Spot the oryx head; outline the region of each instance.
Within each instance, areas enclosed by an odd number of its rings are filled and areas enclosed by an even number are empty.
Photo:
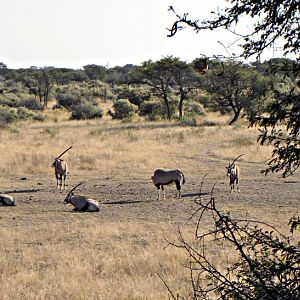
[[[65,203],[70,203],[70,197],[74,195],[74,190],[81,185],[85,183],[85,181],[82,181],[73,188],[71,190],[67,195],[65,199],[64,200]]]
[[[56,157],[54,161],[51,166],[51,167],[56,168],[57,167],[57,163],[59,159],[57,158]]]
[[[245,154],[242,154],[238,156],[233,160],[232,164],[229,159],[229,163],[227,167],[225,167],[227,170],[227,176],[231,175],[236,165],[235,166],[235,162],[238,161],[236,160]]]
[[[58,161],[62,159],[59,158],[63,156],[63,154],[64,154],[72,148],[72,146],[71,146],[64,151],[56,158],[55,159],[53,163],[52,162],[52,167],[56,167]]]

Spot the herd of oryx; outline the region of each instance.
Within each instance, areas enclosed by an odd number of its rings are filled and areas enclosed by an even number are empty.
[[[179,170],[169,170],[157,169],[151,178],[154,185],[158,191],[158,196],[157,200],[161,200],[161,189],[163,193],[163,200],[165,197],[165,190],[164,186],[172,183],[176,185],[177,193],[177,198],[181,198],[181,188],[185,181],[185,175]],[[75,189],[84,183],[86,183],[83,181],[73,187],[64,200],[65,203],[73,205],[74,211],[87,212],[98,212],[100,209],[100,205],[98,201],[81,195],[75,195],[74,193]],[[69,173],[67,162],[60,158],[73,147],[71,146],[60,154],[54,161],[52,165],[55,175],[57,187],[61,191],[65,189],[67,177]],[[227,176],[229,176],[230,192],[237,190],[239,193],[239,183],[240,169],[236,162],[238,158],[243,155],[240,155],[231,162],[229,161],[227,168]],[[0,194],[0,205],[9,206],[15,206],[16,202],[12,196],[5,194]]]

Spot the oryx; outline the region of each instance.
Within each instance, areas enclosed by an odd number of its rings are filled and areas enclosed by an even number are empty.
[[[163,198],[165,198],[165,192],[164,185],[167,185],[175,182],[178,193],[177,194],[177,198],[181,198],[181,185],[185,183],[185,181],[184,174],[179,170],[166,170],[158,169],[154,171],[154,175],[151,178],[153,182],[153,184],[157,187],[158,191],[158,201],[160,198],[160,189],[162,189],[163,193]]]
[[[235,185],[236,183],[237,191],[238,192],[240,192],[239,185],[240,170],[239,166],[235,163],[239,157],[240,157],[244,154],[241,154],[234,159],[232,163],[229,160],[229,163],[227,167],[225,167],[227,170],[227,176],[229,176],[230,182],[230,192],[234,191],[235,193]]]
[[[0,205],[7,206],[15,206],[16,204],[16,202],[12,196],[5,194],[0,194]]]
[[[86,196],[74,195],[74,190],[79,186],[84,183],[86,182],[82,181],[73,188],[68,194],[65,199],[64,198],[65,203],[72,204],[74,207],[73,211],[86,212],[97,212],[100,210],[100,206],[99,202],[93,199],[87,198]]]
[[[69,173],[68,166],[65,160],[59,158],[73,147],[71,146],[63,152],[56,158],[52,164],[52,168],[53,166],[55,170],[55,175],[57,183],[57,187],[61,186],[60,187],[60,190],[65,189],[66,182],[67,178],[67,174]]]

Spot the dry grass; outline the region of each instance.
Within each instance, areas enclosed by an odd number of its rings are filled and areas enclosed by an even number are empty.
[[[156,208],[146,202],[140,204],[143,210],[142,216],[134,215],[135,206],[128,206],[126,214],[113,213],[109,219],[103,212],[98,214],[72,214],[60,204],[61,195],[52,189],[54,184],[53,171],[50,166],[54,158],[70,145],[74,147],[63,157],[69,162],[71,175],[78,181],[96,174],[107,185],[112,185],[112,196],[114,200],[122,200],[122,194],[117,189],[119,183],[134,182],[146,183],[143,187],[148,188],[147,182],[155,168],[160,167],[181,169],[192,177],[196,185],[206,172],[210,172],[210,180],[224,181],[224,167],[227,160],[243,153],[242,162],[250,164],[244,167],[250,169],[252,163],[258,164],[270,156],[270,149],[258,146],[256,142],[257,130],[248,129],[242,124],[232,127],[225,125],[227,121],[226,117],[214,114],[200,119],[198,127],[184,127],[172,122],[144,122],[137,120],[132,123],[124,123],[107,119],[95,121],[68,121],[68,113],[47,111],[49,121],[42,123],[25,123],[0,132],[1,170],[4,175],[1,189],[18,188],[24,187],[20,181],[11,181],[18,176],[32,177],[50,183],[50,190],[46,193],[48,186],[42,186],[45,191],[43,195],[31,195],[27,201],[23,195],[21,205],[13,209],[0,207],[0,271],[1,299],[168,299],[168,294],[157,274],[161,274],[166,280],[175,293],[186,294],[189,287],[188,272],[183,266],[186,258],[184,253],[177,248],[167,247],[166,239],[173,240],[177,234],[177,220],[171,213],[178,217],[185,212],[176,207],[176,200],[167,203],[168,218],[171,222],[156,219],[152,212],[146,210]],[[236,199],[227,196],[224,207],[242,214],[249,212],[254,215],[258,212],[263,216],[268,209],[270,216],[276,219],[276,207],[270,207],[269,202],[247,203],[248,198]],[[190,237],[193,226],[189,225],[182,230]],[[107,208],[106,212],[113,208],[116,212],[124,208],[115,205]],[[284,206],[282,209],[284,217],[291,212]],[[210,162],[221,167],[212,171]],[[148,192],[141,190],[136,197]],[[252,197],[251,190],[245,197]],[[220,254],[216,251],[215,256],[220,258]],[[166,211],[156,212],[163,215]],[[244,176],[249,178],[253,173]]]
[[[0,267],[1,299],[163,299],[167,296],[157,272],[167,278],[174,278],[173,273],[182,273],[180,262],[184,261],[183,254],[169,247],[164,249],[166,243],[162,237],[166,236],[170,237],[170,228],[165,224],[141,224],[126,223],[122,224],[94,224],[90,220],[85,220],[84,227],[78,222],[66,224],[63,229],[58,224],[47,225],[41,225],[31,228],[30,237],[26,228],[15,228],[11,233],[6,229],[1,228],[1,262]],[[178,287],[183,285],[179,278],[171,284]]]
[[[0,149],[4,163],[0,167],[1,172],[20,175],[31,173],[35,174],[52,172],[49,167],[54,158],[70,145],[74,147],[64,157],[69,163],[71,167],[71,172],[94,171],[108,174],[116,167],[126,173],[129,167],[146,172],[157,167],[181,167],[180,164],[186,165],[185,158],[190,157],[196,157],[200,159],[208,153],[222,159],[231,159],[244,152],[244,160],[262,161],[268,158],[270,154],[270,149],[259,146],[256,142],[256,129],[246,129],[242,126],[232,127],[224,126],[224,117],[210,116],[203,121],[218,119],[218,126],[183,127],[175,123],[165,122],[150,123],[146,122],[124,123],[116,121],[112,122],[108,120],[96,121],[65,121],[66,113],[53,112],[61,122],[53,122],[29,124],[23,124],[2,132],[0,138],[1,142]]]

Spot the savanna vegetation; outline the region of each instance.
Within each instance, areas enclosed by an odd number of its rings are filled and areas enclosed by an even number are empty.
[[[177,19],[170,30],[170,36],[176,35],[182,24],[188,25],[198,31],[223,27],[231,31],[243,15],[253,18],[260,13],[262,17],[252,32],[240,37],[244,40],[242,56],[216,56],[195,58],[191,64],[170,55],[157,61],[146,61],[139,66],[129,65],[110,68],[96,65],[88,65],[79,70],[51,67],[19,69],[12,69],[0,62],[0,133],[2,160],[1,191],[15,195],[18,205],[14,208],[0,207],[1,235],[1,298],[7,299],[165,299],[169,296],[174,299],[299,299],[299,279],[300,265],[298,228],[300,223],[298,213],[299,187],[299,129],[300,116],[299,93],[299,1],[270,1],[234,1],[223,11],[216,13],[214,19],[201,22],[190,20],[187,13],[181,16],[171,7]],[[75,214],[62,205],[63,196],[56,188],[50,166],[53,158],[70,145],[74,147],[66,156],[71,170],[70,187],[85,179],[87,184],[80,191],[100,201],[102,208],[99,214]],[[154,168],[180,168],[186,174],[187,184],[182,200],[174,199],[170,188],[168,200],[157,202],[150,178]],[[283,47],[287,54],[296,54],[296,59],[275,58],[268,61],[247,63],[242,59],[261,54],[264,49],[276,41],[280,35],[286,42]],[[228,160],[243,154],[239,161],[242,167],[241,194],[230,195],[224,169]],[[280,171],[284,179],[275,173]]]
[[[293,241],[287,236],[282,234],[274,227],[261,220],[236,219],[228,212],[221,211],[217,208],[212,188],[210,200],[206,201],[200,198],[196,200],[198,207],[193,216],[198,214],[195,238],[191,241],[185,238],[180,233],[178,242],[173,245],[186,251],[188,259],[188,266],[190,270],[191,292],[191,299],[300,299],[300,283],[299,279],[300,267],[300,243],[299,238]],[[279,76],[283,74],[287,79],[292,76],[296,79],[294,87],[286,89],[288,85],[286,81],[277,87],[273,85],[269,92],[274,93],[274,99],[260,112],[255,112],[250,118],[250,126],[259,126],[261,131],[258,140],[263,145],[273,145],[272,157],[268,159],[268,168],[264,169],[265,174],[282,171],[283,177],[293,175],[300,165],[299,131],[300,127],[299,82],[299,34],[300,30],[299,23],[299,1],[246,1],[232,0],[226,4],[224,9],[213,12],[213,16],[204,20],[191,20],[186,12],[181,16],[176,13],[173,7],[168,8],[175,14],[177,19],[170,30],[170,37],[174,36],[183,24],[190,26],[197,32],[225,28],[237,36],[242,49],[240,57],[248,58],[256,55],[257,59],[268,47],[273,46],[279,41],[285,54],[295,56],[295,61],[277,62],[271,66],[273,73]],[[224,244],[235,249],[236,258],[232,261],[228,261],[225,269],[211,258],[210,249],[219,245],[220,241],[226,253]],[[258,100],[260,88],[265,91],[264,82],[258,89],[248,89],[239,95],[241,89],[237,88],[238,100],[245,96],[251,104],[252,96]],[[237,104],[234,98],[226,93],[226,87],[217,98],[231,104]],[[300,226],[299,216],[288,219],[291,233]],[[232,81],[228,83],[232,86],[244,86],[243,82],[238,82],[245,76],[242,72]],[[202,230],[201,226],[207,214],[212,223],[209,230]],[[241,19],[250,21],[249,27],[245,28],[240,27]],[[179,297],[166,284],[172,298],[177,300]],[[234,121],[239,114],[238,104],[236,107]],[[253,76],[253,83],[258,74]]]

